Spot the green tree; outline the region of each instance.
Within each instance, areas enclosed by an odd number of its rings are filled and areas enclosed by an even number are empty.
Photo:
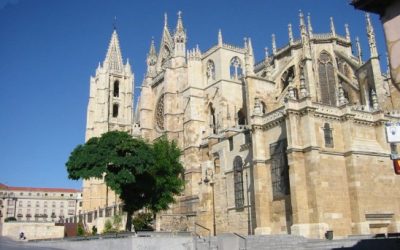
[[[123,209],[127,212],[127,217],[126,230],[130,231],[132,223],[132,214],[145,206],[155,212],[168,208],[169,204],[174,201],[174,195],[179,194],[182,190],[184,182],[179,176],[182,172],[183,168],[179,161],[181,152],[174,142],[170,142],[164,137],[160,138],[152,145],[139,139],[133,138],[125,132],[114,131],[105,133],[99,138],[92,138],[83,145],[78,145],[71,154],[66,164],[69,178],[74,179],[104,178],[107,185],[116,192],[124,203]]]

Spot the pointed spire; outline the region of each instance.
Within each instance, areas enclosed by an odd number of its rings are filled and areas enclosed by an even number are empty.
[[[176,33],[180,32],[184,32],[184,30],[182,18],[181,16],[182,12],[180,11],[178,11],[178,19],[176,29]]]
[[[313,30],[311,22],[311,16],[309,12],[307,16],[308,31],[310,38],[311,38],[313,34]]]
[[[294,39],[293,36],[292,25],[290,22],[288,25],[288,32],[289,40],[289,44],[292,44]]]
[[[272,51],[273,55],[275,55],[277,51],[276,43],[275,34],[272,34]]]
[[[269,55],[269,51],[268,47],[266,47],[264,48],[265,54],[265,59],[268,59]]]
[[[305,25],[303,12],[300,10],[299,10],[300,28],[301,39],[303,47],[303,54],[305,58],[310,58],[310,46],[309,35],[307,31],[307,29]]]
[[[157,60],[157,55],[154,41],[154,37],[152,37],[151,43],[150,47],[149,52],[147,55],[147,61],[146,59],[147,65],[147,71],[146,75],[151,77],[154,75],[156,70],[155,67]]]
[[[255,65],[254,53],[251,38],[245,38],[245,43],[246,53],[245,57],[246,69],[246,74],[248,75],[252,75],[254,71],[254,63]]]
[[[366,30],[367,28],[367,33],[369,44],[370,51],[371,57],[371,58],[378,57],[378,52],[377,52],[375,36],[374,29],[371,22],[369,13],[366,13],[366,21],[367,25]]]
[[[362,52],[360,43],[358,35],[355,40],[356,42],[357,55],[359,63],[361,64],[362,62]]]
[[[222,47],[223,43],[223,41],[221,29],[219,29],[218,34],[218,46],[221,47]]]
[[[103,64],[106,69],[113,71],[121,71],[123,68],[123,63],[119,42],[118,35],[115,29],[112,34],[108,49],[105,60],[104,60]]]
[[[336,36],[336,34],[334,22],[333,17],[330,17],[330,29],[333,36]]]
[[[349,42],[351,42],[351,38],[350,34],[349,25],[347,24],[345,24],[346,41],[347,40]]]
[[[254,54],[252,43],[252,41],[250,37],[248,39],[248,45],[249,55],[253,56]]]
[[[129,73],[128,74],[132,73],[130,62],[128,57],[124,68],[125,73]]]
[[[299,10],[299,16],[300,26],[305,26],[304,18],[304,14],[303,14],[302,10]]]
[[[164,13],[164,27],[168,28],[166,27],[168,27],[168,22],[167,13]]]

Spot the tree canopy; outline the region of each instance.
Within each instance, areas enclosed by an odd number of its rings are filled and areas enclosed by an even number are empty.
[[[140,139],[133,138],[126,132],[113,131],[103,134],[100,138],[95,137],[90,139],[83,145],[78,145],[72,152],[66,164],[69,178],[74,179],[84,179],[95,178],[104,179],[107,186],[117,193],[124,204],[124,210],[128,215],[126,229],[131,230],[131,217],[134,212],[138,210],[146,207],[155,212],[162,210],[167,209],[169,204],[174,201],[174,195],[178,194],[183,190],[184,181],[179,177],[183,171],[183,167],[179,160],[181,153],[175,142],[168,141],[165,137],[161,137],[152,144],[150,144]]]

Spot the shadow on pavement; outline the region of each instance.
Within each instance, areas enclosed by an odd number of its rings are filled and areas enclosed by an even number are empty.
[[[400,238],[390,239],[385,238],[387,239],[365,239],[358,242],[358,243],[351,247],[334,248],[333,250],[344,250],[348,249],[357,250],[382,250],[380,249],[389,250],[399,250],[400,248]]]
[[[22,250],[26,249],[43,250],[63,250],[60,248],[51,248],[47,247],[35,246],[35,243],[33,243],[18,241],[11,240],[10,238],[2,237],[0,235],[0,250]]]

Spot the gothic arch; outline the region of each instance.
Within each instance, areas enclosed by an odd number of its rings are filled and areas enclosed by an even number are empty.
[[[206,74],[208,82],[209,82],[213,80],[215,80],[215,65],[214,61],[210,59],[210,60],[207,61],[206,68]]]
[[[281,79],[280,91],[282,92],[287,88],[290,83],[294,78],[295,76],[295,68],[293,64],[292,66],[288,67],[286,71],[282,74]]]
[[[243,74],[242,63],[239,57],[235,56],[231,59],[230,64],[230,75],[231,79],[236,80],[238,80],[242,75]]]
[[[113,89],[113,96],[115,97],[119,97],[119,91],[120,93],[119,89],[120,85],[118,80],[116,80],[115,82],[114,80]]]
[[[323,104],[331,105],[336,107],[336,92],[335,75],[332,56],[326,51],[322,51],[319,56],[318,61],[318,71],[319,81],[320,95],[321,93],[320,99]]]

